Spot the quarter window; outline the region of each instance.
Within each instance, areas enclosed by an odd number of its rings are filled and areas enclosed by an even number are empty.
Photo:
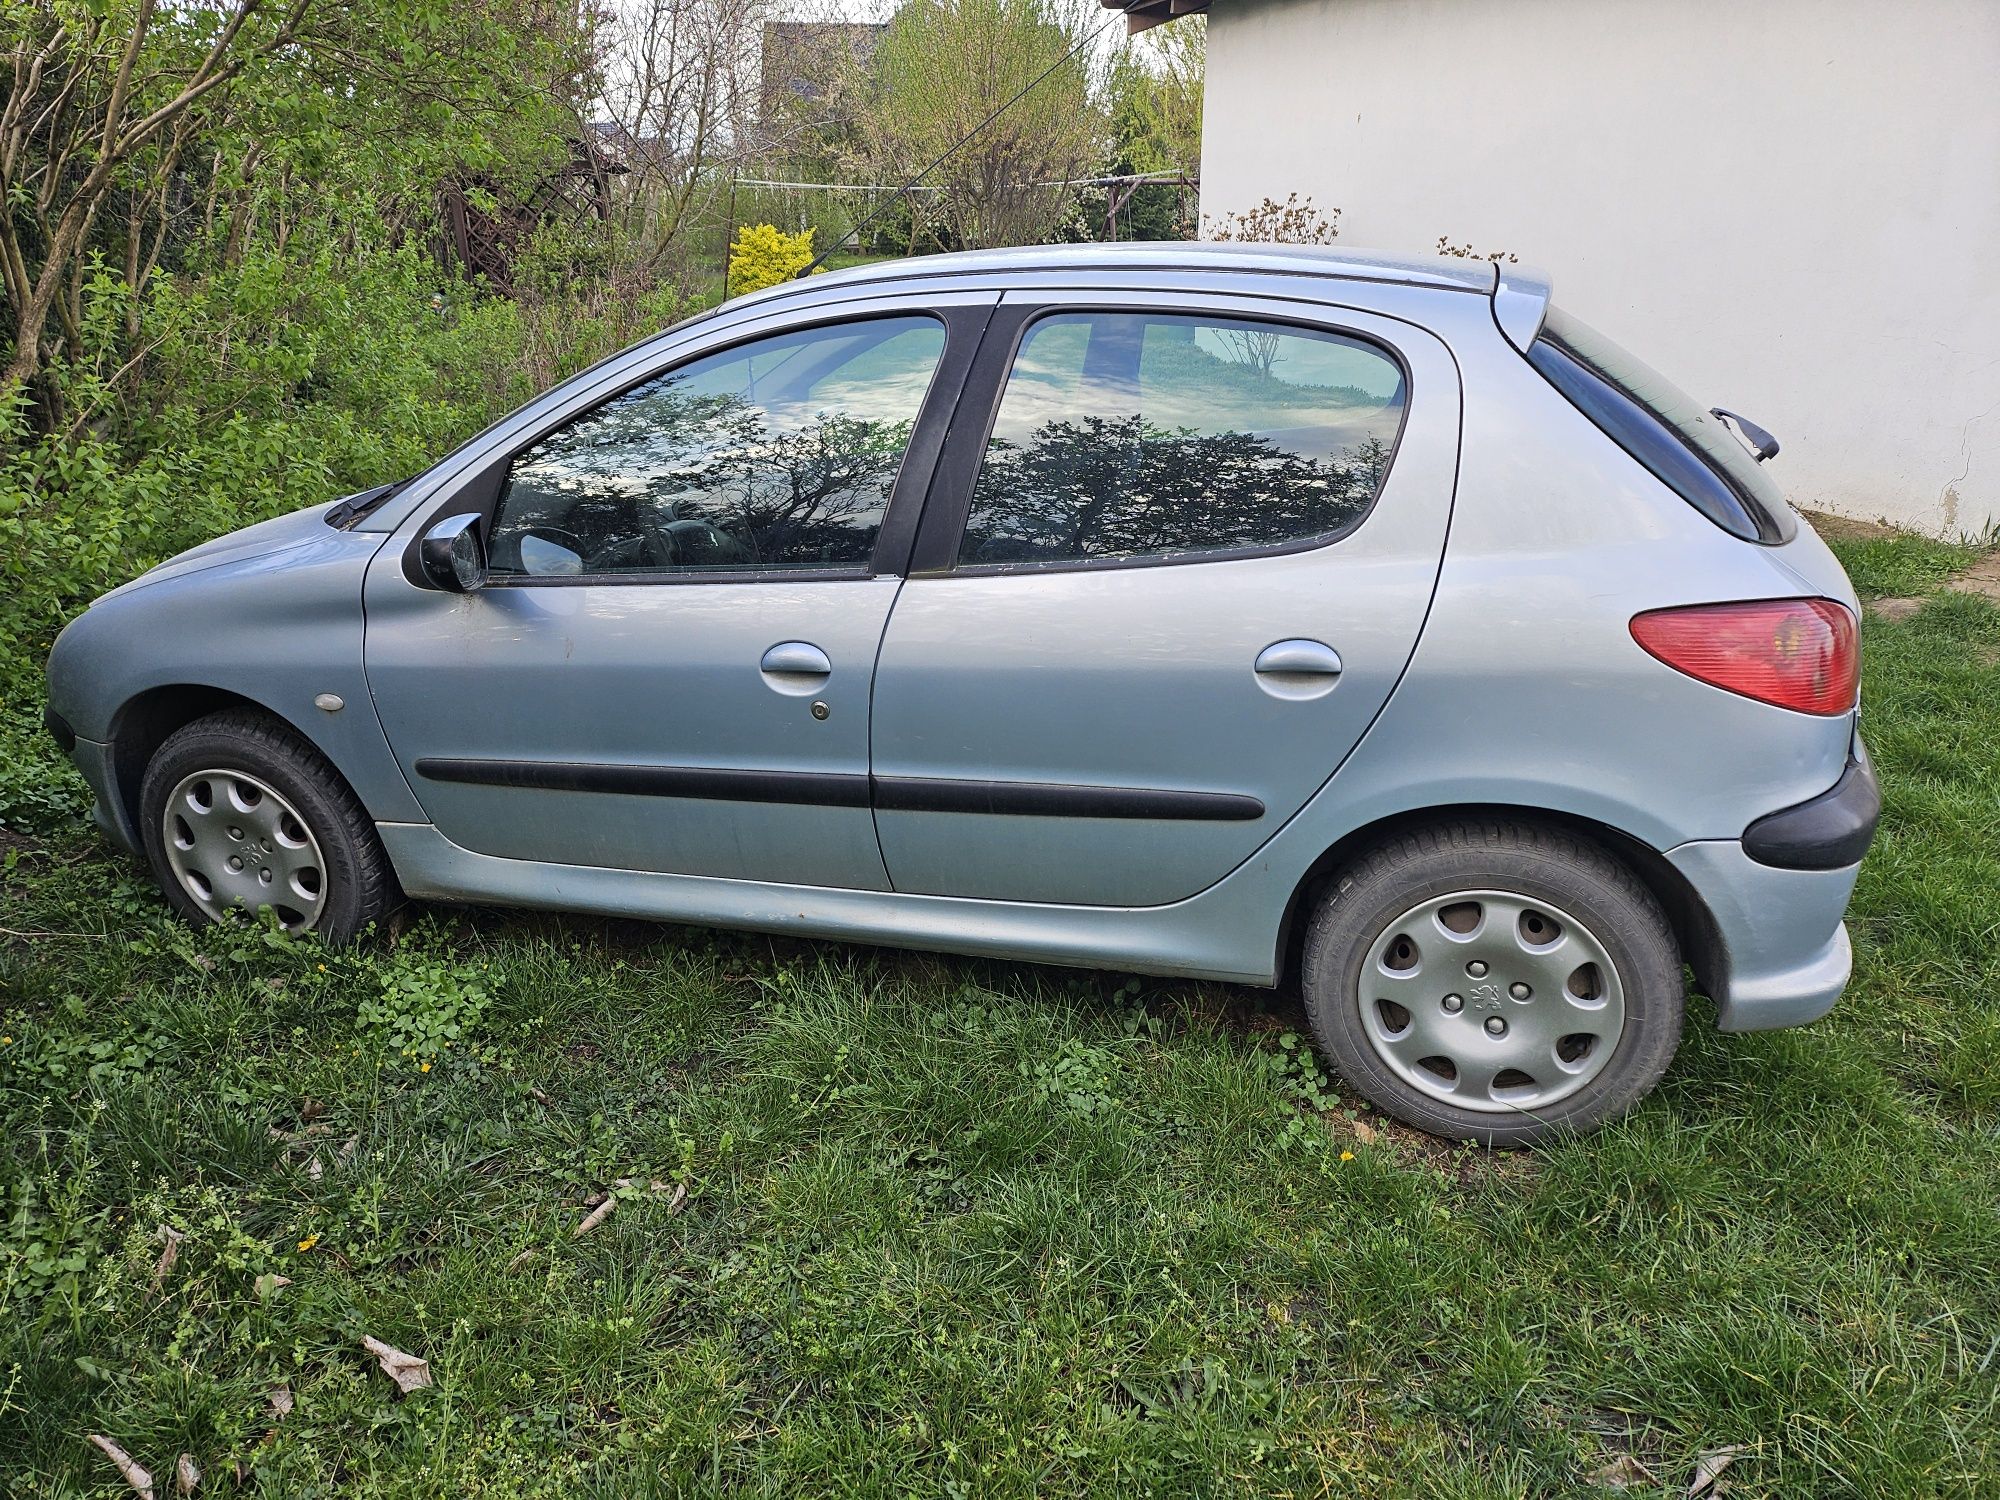
[[[824,568],[863,570],[868,566],[904,451],[944,346],[944,326],[935,318],[921,316],[852,323],[774,336],[691,362],[597,407],[549,435],[513,459],[491,530],[490,567],[499,576],[548,576]]]
[[[1031,325],[1013,363],[977,482],[958,558],[961,566],[1160,560],[1187,554],[1276,547],[1332,537],[1359,521],[1381,487],[1406,407],[1406,386],[1400,366],[1379,348],[1347,337],[1257,321],[1126,312],[1051,315]]]

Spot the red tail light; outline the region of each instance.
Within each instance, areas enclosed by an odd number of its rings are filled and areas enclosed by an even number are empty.
[[[1803,713],[1825,716],[1843,714],[1854,707],[1858,693],[1859,655],[1855,617],[1842,605],[1820,597],[1678,607],[1645,612],[1631,620],[1631,635],[1649,654],[1691,677],[1735,693]]]

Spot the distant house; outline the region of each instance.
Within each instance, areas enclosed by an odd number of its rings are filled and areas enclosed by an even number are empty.
[[[1214,217],[1296,193],[1341,212],[1340,237],[1360,245],[1509,254],[1551,275],[1558,304],[1617,339],[1702,400],[1746,413],[1784,441],[1773,472],[1798,503],[1955,533],[2000,523],[2000,0],[1225,0],[1139,0],[1134,29],[1209,9],[1202,211]]]

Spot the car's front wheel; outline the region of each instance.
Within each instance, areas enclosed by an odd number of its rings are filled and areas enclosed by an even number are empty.
[[[1683,1015],[1681,964],[1671,928],[1656,898],[1636,876],[1606,850],[1563,832],[1525,822],[1457,822],[1415,830],[1377,848],[1340,876],[1315,912],[1304,955],[1304,996],[1316,1036],[1342,1076],[1383,1111],[1432,1133],[1494,1145],[1522,1145],[1596,1127],[1625,1113],[1655,1086],[1677,1050]]]
[[[346,942],[401,900],[389,862],[368,816],[349,787],[309,742],[281,722],[253,710],[229,710],[189,723],[168,737],[149,763],[140,788],[142,828],[150,864],[172,906],[191,921],[219,921],[230,911],[248,914],[269,908],[288,932],[316,932],[332,943]]]

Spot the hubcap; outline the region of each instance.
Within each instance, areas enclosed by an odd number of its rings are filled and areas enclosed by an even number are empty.
[[[317,841],[294,807],[267,782],[239,770],[210,769],[185,777],[168,797],[162,817],[163,843],[169,865],[182,889],[212,918],[220,919],[225,911],[273,908],[286,931],[309,930],[320,917],[326,894],[325,868]]]
[[[1481,1112],[1534,1111],[1583,1089],[1609,1062],[1622,1034],[1625,1016],[1621,978],[1602,941],[1577,919],[1555,905],[1500,891],[1475,890],[1446,894],[1413,907],[1385,928],[1363,959],[1358,1000],[1364,1030],[1377,1056],[1402,1080],[1438,1101]]]

